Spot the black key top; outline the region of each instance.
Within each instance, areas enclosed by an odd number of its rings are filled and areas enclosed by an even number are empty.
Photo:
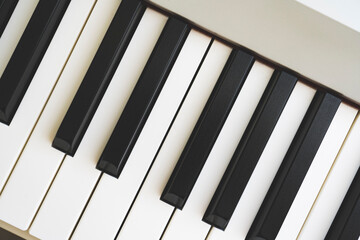
[[[145,67],[129,99],[117,124],[99,160],[96,168],[114,177],[119,177],[119,176],[146,121],[150,113],[180,51],[189,33],[190,28],[186,23],[174,18],[170,18],[167,22]]]
[[[333,222],[326,236],[325,240],[357,240],[360,236],[360,168],[359,168],[355,177],[343,201]]]
[[[36,71],[61,20],[71,0],[40,0],[22,36],[3,74],[0,79],[0,121],[8,125],[9,125],[30,83],[32,78]]]
[[[240,198],[263,151],[294,87],[297,81],[297,78],[285,72],[276,71],[271,78],[257,107],[239,143],[223,177],[203,217],[203,221],[223,230],[225,229],[235,209]]]
[[[52,146],[61,151],[71,156],[74,155],[86,131],[101,100],[130,41],[146,8],[140,0],[123,0],[120,5],[94,58],[69,108],[60,126],[53,142]]]
[[[237,97],[254,62],[254,57],[240,50],[233,50],[212,92],[182,153],[173,171],[161,196],[161,200],[170,204],[177,208],[182,209],[201,171],[212,148],[231,109]]]
[[[15,8],[18,2],[18,0],[4,0],[0,1],[0,37],[1,37],[4,30]]]
[[[341,100],[335,97],[330,94],[318,91],[315,96],[296,134],[270,187],[265,198],[249,231],[246,239],[267,239],[265,240],[275,239],[296,195],[324,137],[341,102]]]

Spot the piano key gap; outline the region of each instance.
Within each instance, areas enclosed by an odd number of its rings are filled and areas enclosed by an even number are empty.
[[[72,231],[68,239],[72,239],[72,237],[76,229],[79,224],[82,217],[85,212],[86,209],[95,191],[103,175],[103,172],[101,172],[92,190],[92,191],[89,196],[87,201],[82,210],[80,216],[79,216],[77,221],[74,226]]]
[[[299,239],[299,238],[304,227],[311,213],[324,186],[339,156],[354,126],[356,122],[360,115],[360,112],[358,112],[354,120],[353,121],[351,126],[340,148],[327,174],[327,175],[324,180],[316,197],[306,217],[304,221],[296,238],[296,240]]]
[[[58,173],[60,170],[63,164],[65,159],[67,156],[68,155],[64,155],[58,168],[49,186],[48,187],[46,192],[38,208],[37,209],[36,213],[35,213],[27,230],[28,232],[31,227],[39,211],[43,204],[43,203],[47,196],[49,191],[52,186],[54,181],[58,174]]]
[[[209,230],[204,240],[207,240],[209,237],[213,228],[214,227],[210,226]]]
[[[159,239],[160,240],[163,238],[166,231],[169,226],[169,225],[171,221],[174,216],[175,213],[177,209],[175,207],[170,217],[169,218],[169,219],[165,227],[164,228],[164,229]]]

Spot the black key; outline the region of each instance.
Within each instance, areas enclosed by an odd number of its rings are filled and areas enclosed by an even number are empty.
[[[18,0],[1,0],[0,3],[0,37],[1,37],[4,30],[15,8],[18,2]]]
[[[123,0],[120,5],[94,58],[69,108],[60,126],[53,142],[52,146],[61,151],[71,156],[74,155],[86,131],[101,100],[130,41],[146,8],[140,0]]]
[[[330,94],[318,91],[315,96],[296,134],[270,187],[265,198],[249,231],[246,239],[267,239],[265,240],[275,239],[307,172],[330,125],[335,114],[342,100],[335,97]]]
[[[360,168],[359,168],[355,177],[342,203],[332,224],[326,236],[325,240],[357,240],[360,236]]]
[[[202,220],[224,231],[232,215],[258,161],[284,108],[291,93],[297,81],[297,78],[285,72],[276,71],[271,78],[243,135],[227,168],[207,209]]]
[[[9,125],[39,65],[62,18],[71,0],[40,0],[22,36],[3,74],[0,79],[0,122],[2,122]]]
[[[165,187],[161,196],[161,200],[170,204],[177,208],[182,209],[201,171],[212,148],[231,109],[237,97],[254,62],[254,57],[240,50],[233,50],[212,92],[182,153]]]
[[[150,113],[180,51],[190,31],[190,27],[186,23],[174,18],[170,18],[167,22],[145,67],[132,93],[114,130],[97,164],[97,169],[115,177],[119,176],[146,121]]]

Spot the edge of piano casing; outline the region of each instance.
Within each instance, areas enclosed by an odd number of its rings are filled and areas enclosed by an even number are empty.
[[[259,60],[287,71],[299,77],[310,85],[314,85],[342,98],[346,103],[360,107],[360,32],[351,29],[322,14],[295,1],[281,0],[277,1],[257,0],[156,0],[145,0],[150,6],[166,13],[176,15],[186,20],[199,30],[212,35],[231,46],[241,47],[255,55]]]

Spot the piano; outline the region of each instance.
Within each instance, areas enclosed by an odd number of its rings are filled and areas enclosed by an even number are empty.
[[[0,239],[114,239],[118,240],[153,239],[229,240],[236,239],[259,240],[311,240],[360,239],[360,121],[359,114],[360,94],[360,33],[296,1],[236,0],[28,0],[24,1],[0,0]]]

